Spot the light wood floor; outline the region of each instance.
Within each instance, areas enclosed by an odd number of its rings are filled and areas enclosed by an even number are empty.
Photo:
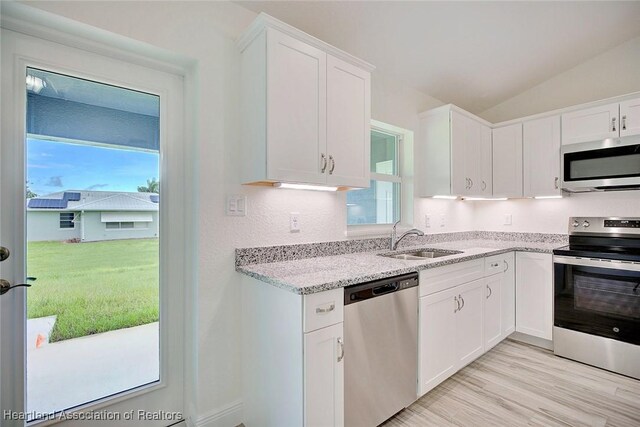
[[[506,340],[447,380],[384,424],[384,427],[445,426],[640,426],[640,381],[555,356],[549,351],[511,340]]]

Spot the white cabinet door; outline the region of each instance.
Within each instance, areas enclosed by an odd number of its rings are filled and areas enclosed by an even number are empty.
[[[344,426],[344,365],[341,341],[343,337],[343,322],[305,334],[304,335],[304,418],[306,427]]]
[[[452,189],[454,195],[478,195],[481,187],[481,174],[480,170],[481,158],[482,124],[456,111],[451,111],[451,136],[452,158]]]
[[[485,284],[484,309],[484,351],[488,351],[502,340],[502,331],[503,327],[502,322],[502,300],[503,292],[502,288],[504,273],[501,273],[488,277]]]
[[[620,136],[627,136],[640,134],[640,98],[620,103]]]
[[[370,73],[327,54],[327,153],[329,163],[327,169],[327,183],[344,186],[357,187],[369,187],[370,167]]]
[[[479,187],[476,189],[478,194],[483,197],[491,197],[493,193],[493,183],[492,148],[492,131],[490,127],[481,124],[480,160],[480,178]]]
[[[567,113],[562,115],[562,144],[565,145],[575,143],[593,141],[608,138],[614,138],[619,136],[620,123],[619,122],[619,104],[615,103]]]
[[[554,116],[523,123],[524,169],[524,197],[560,195],[560,147],[561,143],[560,136],[560,116]]]
[[[420,298],[419,313],[419,394],[422,395],[431,390],[455,372],[457,368],[456,341],[457,287],[455,288]]]
[[[458,364],[458,369],[468,364],[483,354],[484,345],[483,334],[483,309],[485,294],[485,279],[481,279],[470,283],[459,286],[455,288],[458,292],[457,296],[460,303],[460,308],[456,314],[456,356]]]
[[[548,340],[552,340],[553,314],[553,271],[552,256],[548,254],[517,252],[516,257],[516,331]]]
[[[502,295],[502,316],[501,320],[502,328],[502,338],[505,338],[515,331],[516,318],[516,276],[515,253],[511,252],[504,255],[502,262],[503,262],[504,268],[502,275],[502,281],[501,285]]]
[[[509,126],[493,129],[493,195],[496,197],[522,197],[523,193],[522,134],[522,124],[518,123]]]
[[[321,172],[321,154],[326,154],[326,91],[327,55],[318,49],[275,30],[268,30],[267,42],[267,179],[277,181],[316,183],[326,183],[326,175]]]

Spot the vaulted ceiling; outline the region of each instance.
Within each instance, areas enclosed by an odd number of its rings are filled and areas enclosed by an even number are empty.
[[[578,1],[564,2],[483,2],[325,1],[240,1],[236,3],[255,12],[265,12],[375,65],[381,73],[399,80],[446,103],[453,103],[474,113],[479,113],[601,53],[640,35],[640,1],[619,2],[615,1],[591,2]]]

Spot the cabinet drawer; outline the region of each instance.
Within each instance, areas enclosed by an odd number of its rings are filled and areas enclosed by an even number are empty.
[[[485,275],[488,276],[504,272],[507,268],[506,258],[507,254],[500,254],[492,256],[485,258]]]
[[[419,278],[420,296],[425,296],[462,284],[475,280],[484,276],[484,271],[485,267],[484,258],[474,260],[421,271]]]
[[[343,321],[343,311],[344,289],[340,288],[332,290],[308,295],[304,295],[304,332],[306,333],[338,323]]]

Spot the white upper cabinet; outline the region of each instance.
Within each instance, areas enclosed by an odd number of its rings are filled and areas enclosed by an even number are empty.
[[[620,136],[640,135],[640,98],[631,100],[620,103]]]
[[[353,65],[332,56],[328,54],[327,59],[327,145],[328,160],[327,173],[327,184],[346,185],[357,187],[369,187],[370,160],[370,73]]]
[[[561,144],[560,127],[560,116],[553,116],[523,123],[523,144],[524,196],[527,197],[560,195],[560,148]]]
[[[423,113],[420,119],[420,141],[416,146],[416,168],[417,194],[421,196],[446,195],[467,196],[481,196],[490,197],[492,191],[491,129],[487,123],[451,105],[442,107]]]
[[[522,124],[518,123],[511,125],[493,129],[493,195],[496,197],[523,197],[523,157]]]
[[[267,125],[267,179],[278,181],[303,182],[323,184],[327,178],[322,169],[323,164],[321,157],[326,156],[327,104],[326,90],[327,78],[327,55],[320,50],[280,32],[268,30],[267,35]]]
[[[361,188],[369,186],[370,73],[372,66],[267,15],[260,14],[239,41],[238,45],[242,52],[241,76],[242,82],[242,122],[241,131],[242,165],[242,184],[265,184],[277,182],[289,182]]]
[[[562,115],[562,144],[568,144],[591,141],[608,138],[614,138],[619,136],[619,121],[618,117],[619,107],[619,103],[615,103],[566,113]]]
[[[592,141],[608,138],[613,138],[640,134],[640,97],[618,103],[613,103],[601,106],[584,109],[568,113],[562,115],[562,145]]]

